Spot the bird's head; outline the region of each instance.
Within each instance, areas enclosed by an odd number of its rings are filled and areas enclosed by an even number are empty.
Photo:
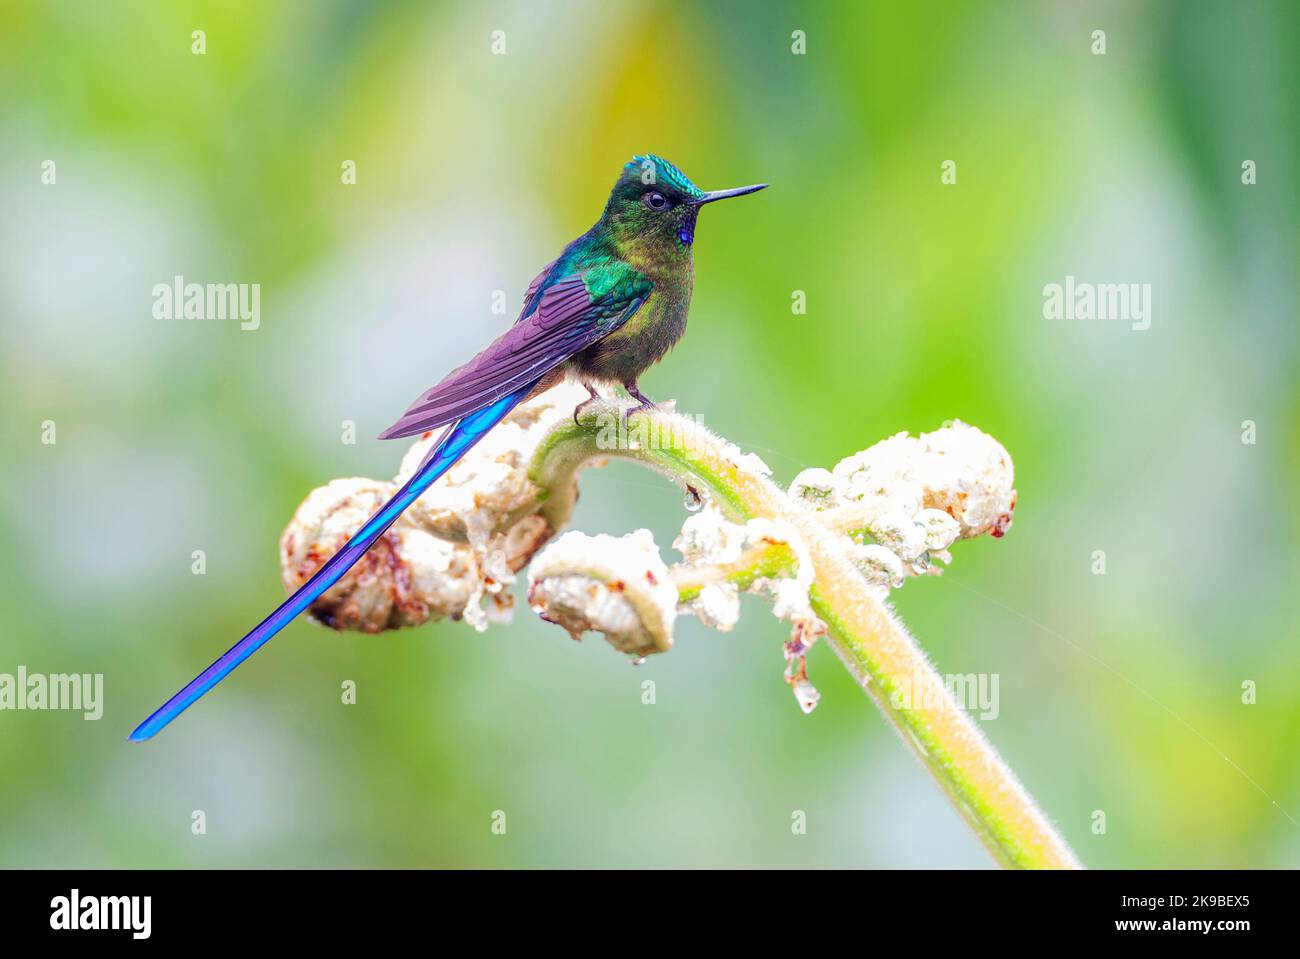
[[[602,218],[602,223],[622,255],[635,262],[641,260],[645,267],[665,266],[690,255],[700,206],[717,200],[744,195],[763,189],[766,184],[709,192],[702,191],[674,165],[655,155],[634,156],[624,168],[611,193]]]

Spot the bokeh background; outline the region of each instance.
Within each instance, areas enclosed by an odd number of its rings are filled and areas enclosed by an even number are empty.
[[[783,629],[756,600],[729,636],[682,621],[675,650],[634,670],[595,637],[579,645],[526,612],[481,636],[451,622],[370,638],[297,623],[151,745],[129,746],[128,730],[279,601],[278,535],[304,494],[335,476],[392,476],[404,447],[371,440],[416,394],[497,335],[514,318],[491,312],[492,290],[506,290],[513,315],[534,272],[595,220],[620,165],[636,151],[664,154],[707,189],[767,180],[768,192],[706,213],[696,241],[696,296],[686,341],[641,384],[767,460],[782,481],[895,433],[962,418],[997,436],[1015,456],[1020,503],[1008,537],[959,545],[950,574],[907,584],[896,606],[942,672],[998,674],[1001,714],[983,727],[1089,866],[1297,866],[1300,862],[1300,666],[1296,486],[1300,449],[1297,337],[1297,9],[1290,3],[897,4],[823,3],[3,2],[0,6],[0,596],[0,671],[104,673],[105,715],[0,712],[0,866],[976,866],[991,861],[827,647],[809,662],[823,702],[804,717],[781,679]],[[680,493],[650,474],[620,464],[587,475],[576,528],[617,533],[647,525],[667,545],[684,516]],[[152,287],[179,274],[192,281],[261,283],[261,325],[152,319]],[[1042,287],[1065,279],[1152,284],[1152,324],[1044,320]],[[358,683],[357,705],[340,705],[342,680]],[[191,575],[192,550],[207,551],[207,575]],[[792,811],[807,812],[808,835],[791,835]],[[657,681],[657,704],[641,704],[643,679]],[[339,441],[345,419],[359,424],[355,446]],[[1242,161],[1257,163],[1257,185],[1241,184]],[[340,183],[342,161],[356,161],[357,184]],[[507,835],[490,832],[495,809],[507,811]],[[207,835],[191,834],[192,811],[206,812]],[[793,290],[806,291],[807,314],[791,314]],[[957,185],[939,182],[947,159],[957,161]]]

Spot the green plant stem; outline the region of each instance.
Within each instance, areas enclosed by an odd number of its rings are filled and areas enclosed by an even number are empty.
[[[948,689],[909,634],[848,559],[845,535],[827,526],[816,512],[800,507],[766,477],[738,463],[739,451],[692,421],[659,409],[630,414],[627,433],[609,428],[620,407],[593,403],[578,423],[565,422],[544,438],[535,455],[529,475],[543,492],[541,512],[555,530],[568,520],[577,496],[576,476],[587,464],[610,457],[625,458],[651,467],[679,484],[709,495],[731,521],[743,522],[760,517],[789,524],[810,554],[814,571],[809,603],[828,628],[828,638],[842,662],[892,723],[1000,864],[1025,868],[1081,868],[1078,859]],[[794,553],[759,549],[747,558],[752,567],[719,569],[702,574],[741,583],[790,564]],[[672,440],[640,445],[611,441],[641,435]],[[683,597],[695,595],[705,582],[678,582]]]
[[[744,551],[734,562],[704,566],[690,565],[670,567],[674,583],[678,589],[678,601],[683,604],[699,597],[701,591],[708,585],[726,583],[743,591],[748,589],[758,580],[791,575],[797,566],[797,559],[793,550],[786,543],[768,543]]]

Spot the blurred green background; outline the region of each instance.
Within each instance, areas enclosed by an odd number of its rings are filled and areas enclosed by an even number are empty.
[[[729,636],[682,621],[675,650],[634,670],[595,637],[579,645],[526,612],[481,636],[452,622],[370,638],[297,623],[153,744],[128,746],[129,729],[280,600],[277,536],[305,493],[335,476],[392,476],[404,446],[370,439],[422,391],[514,319],[491,313],[492,290],[505,289],[513,312],[535,271],[596,219],[619,168],[635,151],[666,155],[706,189],[767,180],[767,193],[704,215],[696,243],[696,296],[686,341],[641,384],[767,460],[781,482],[894,434],[961,417],[1000,438],[1015,458],[1020,502],[1010,535],[958,545],[951,573],[896,592],[898,610],[942,672],[998,674],[1001,714],[982,726],[1089,866],[1300,866],[1300,706],[1295,489],[1300,453],[1297,335],[1297,9],[1290,3],[909,4],[182,2],[3,2],[0,6],[0,604],[0,672],[103,672],[105,714],[0,712],[0,866],[989,866],[990,859],[824,644],[809,663],[823,702],[804,717],[781,679],[783,629],[756,600]],[[683,517],[680,493],[649,473],[621,464],[587,475],[575,527],[594,533],[649,527],[666,549]],[[261,283],[261,326],[152,318],[152,287],[179,274],[192,281]],[[1044,320],[1042,288],[1066,279],[1152,283],[1152,324]],[[357,705],[340,705],[342,680],[357,681]],[[356,446],[339,442],[343,419],[359,424]],[[191,575],[193,549],[207,551],[207,575]],[[807,835],[791,835],[792,811],[807,812]],[[644,679],[657,681],[657,705],[641,705]],[[342,161],[356,161],[357,184],[340,184]],[[791,314],[793,290],[807,292],[807,315]],[[1257,163],[1258,184],[1241,184],[1242,161]],[[207,835],[191,834],[192,811],[207,813]],[[496,809],[508,813],[506,836],[489,829]],[[206,31],[206,55],[190,52],[194,29]]]

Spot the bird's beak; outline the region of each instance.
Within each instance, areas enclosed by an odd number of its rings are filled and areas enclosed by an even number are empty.
[[[766,188],[768,184],[756,184],[753,185],[725,190],[713,191],[706,193],[695,201],[696,205],[701,205],[719,200],[751,194]]]

